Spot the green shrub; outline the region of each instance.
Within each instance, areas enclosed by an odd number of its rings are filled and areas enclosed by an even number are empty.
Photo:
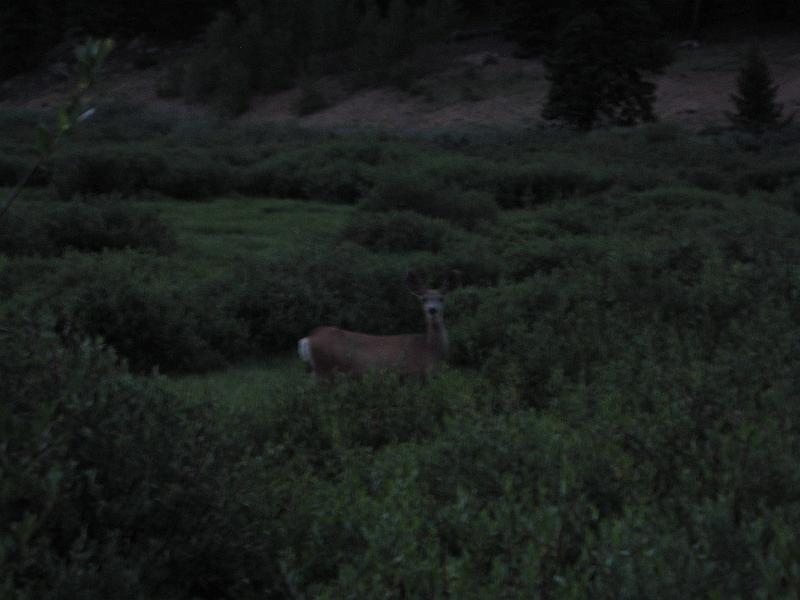
[[[184,126],[189,122],[206,127],[210,126],[208,121],[193,115],[190,120],[176,119],[174,114],[169,111],[148,109],[140,104],[118,99],[111,99],[97,104],[97,111],[92,115],[91,125],[76,129],[73,134],[72,141],[78,148],[87,146],[92,147],[99,144],[110,144],[119,143],[127,147],[134,141],[138,147],[143,142],[160,140]]]
[[[209,311],[198,294],[186,291],[179,281],[169,281],[164,270],[166,263],[130,252],[104,253],[99,256],[68,254],[62,263],[38,282],[28,281],[15,291],[11,307],[16,315],[53,315],[79,335],[100,336],[124,357],[135,371],[146,372],[157,366],[164,371],[202,371],[225,364],[223,349],[235,356],[232,347],[241,352],[248,348],[245,329],[241,324],[225,318],[217,311]],[[224,348],[215,348],[212,342],[227,337]]]
[[[167,171],[168,167],[165,157],[144,146],[115,146],[110,147],[81,149],[56,160],[54,167],[53,182],[62,199],[69,200],[76,194],[108,194],[116,192],[124,196],[129,196],[147,188],[148,181]]]
[[[169,263],[130,252],[94,256],[67,255],[64,262],[35,267],[44,273],[35,282],[26,274],[34,262],[13,262],[0,275],[0,291],[12,297],[7,306],[15,315],[54,314],[77,333],[102,336],[137,371],[147,371],[156,365],[165,372],[205,371],[254,352],[276,352],[294,348],[297,340],[319,325],[328,324],[375,334],[389,334],[424,330],[418,302],[402,285],[405,269],[425,266],[431,281],[443,275],[452,262],[446,259],[439,264],[416,263],[390,266],[370,261],[367,256],[348,246],[321,254],[294,254],[262,262],[246,261],[226,274],[186,289],[186,283],[168,276]]]
[[[534,596],[553,592],[590,541],[598,514],[613,514],[611,507],[597,511],[592,487],[612,472],[609,456],[594,459],[556,422],[525,411],[510,418],[454,419],[444,433],[426,444],[402,444],[359,464],[359,473],[352,466],[336,488],[318,487],[309,506],[325,507],[314,512],[315,538],[308,538],[290,569],[301,580],[316,575],[307,589],[317,596],[383,596],[400,586],[412,596],[434,597],[447,586],[448,593],[464,597]],[[619,498],[624,492],[622,486],[611,484]],[[448,571],[446,584],[441,581],[442,568]],[[373,575],[367,579],[358,575],[366,570]]]
[[[5,481],[0,494],[1,531],[7,550],[0,557],[4,594],[22,598],[117,597],[139,596],[181,598],[216,596],[234,593],[239,597],[281,597],[276,553],[263,521],[240,491],[246,482],[244,470],[228,458],[243,451],[208,415],[165,393],[157,381],[134,378],[117,365],[115,354],[95,343],[60,342],[59,338],[18,326],[4,327],[0,343],[0,428],[5,442],[0,449]]]
[[[192,200],[200,200],[210,198],[232,190],[237,176],[237,170],[204,153],[200,154],[189,153],[170,157],[166,169],[157,171],[146,181],[145,188],[179,199]]]
[[[341,234],[342,239],[348,240],[377,252],[406,252],[418,250],[436,253],[442,250],[449,231],[448,225],[442,221],[425,217],[409,211],[382,213],[357,213],[345,227]]]
[[[42,211],[20,203],[10,209],[3,218],[0,228],[0,253],[11,256],[28,255],[52,256],[59,252],[51,236],[47,221],[43,217]]]
[[[79,148],[58,159],[54,167],[53,183],[63,199],[68,200],[77,195],[88,195],[117,193],[123,196],[131,196],[146,190],[156,191],[181,199],[205,198],[229,190],[234,179],[234,170],[221,164],[206,153],[192,152],[170,153],[168,149],[150,145],[131,145],[121,146],[115,145]]]
[[[496,183],[495,197],[499,205],[504,208],[532,206],[553,200],[581,195],[588,195],[604,191],[610,188],[614,182],[614,174],[608,170],[553,157],[527,165],[510,165]]]
[[[349,380],[343,377],[339,383],[323,393],[319,401],[320,420],[328,431],[328,437],[336,447],[350,448],[362,446],[377,448],[388,444],[428,438],[439,432],[443,425],[445,416],[450,414],[450,400],[439,385],[429,388],[410,382],[402,383],[392,373],[371,373],[359,381]]]
[[[500,162],[494,157],[488,158],[449,154],[437,154],[420,159],[418,168],[423,172],[416,177],[426,177],[438,182],[441,187],[456,187],[468,190],[488,191],[502,208],[529,207],[555,200],[580,195],[589,195],[608,190],[613,184],[617,174],[607,168],[565,156],[547,154],[516,156],[506,162]]]
[[[24,108],[16,107],[6,107],[0,113],[0,131],[6,141],[13,140],[14,142],[26,144],[31,142],[31,132],[34,131],[37,125],[41,120],[43,111],[39,109]]]
[[[721,173],[716,171],[705,169],[694,169],[687,176],[687,181],[694,186],[704,190],[715,191],[722,191],[726,189],[726,177]]]
[[[676,187],[651,190],[638,195],[638,198],[645,202],[649,202],[660,208],[672,209],[675,208],[702,208],[721,209],[725,208],[726,201],[726,196],[715,192],[689,188],[680,188]]]
[[[455,270],[460,272],[460,280],[463,285],[474,285],[483,286],[496,285],[498,281],[504,274],[504,268],[503,259],[490,239],[477,235],[460,233],[450,238],[441,253],[429,258],[427,271],[441,273],[448,273]]]
[[[429,217],[440,218],[467,227],[473,227],[481,221],[493,221],[497,218],[498,208],[494,201],[488,193],[477,191],[462,191],[450,188],[443,188],[434,179],[421,177],[417,172],[384,171],[367,197],[360,203],[363,209],[371,211],[412,211]]]
[[[752,190],[757,190],[773,192],[796,181],[800,175],[800,168],[794,160],[773,159],[764,161],[760,164],[746,167],[737,177],[734,186],[737,193],[744,194]]]
[[[326,324],[374,334],[387,334],[422,330],[423,326],[418,302],[408,293],[403,284],[404,268],[371,263],[363,253],[354,251],[353,247],[344,246],[321,253],[315,248],[262,262],[253,261],[242,264],[227,276],[213,283],[205,296],[209,305],[217,307],[228,319],[247,324],[252,342],[263,351],[272,352],[294,348],[297,341],[315,327]]]
[[[516,243],[503,253],[504,263],[504,272],[516,281],[542,273],[550,273],[558,269],[581,269],[601,259],[603,255],[605,239],[600,238],[595,240],[569,237],[565,235],[557,241],[545,239],[534,239],[524,243]]]
[[[131,248],[151,251],[160,254],[172,253],[176,246],[174,234],[155,214],[121,203],[116,197],[105,200],[96,199],[88,203],[76,202],[55,207],[34,205],[17,206],[5,216],[6,226],[0,229],[0,251],[12,256],[21,255],[53,256],[62,254],[69,248],[86,252],[97,252],[107,249],[118,249]]]
[[[152,250],[159,254],[168,254],[176,248],[176,241],[173,233],[160,220],[156,214],[115,202],[102,204],[95,201],[89,204],[72,203],[50,214],[49,234],[57,248],[64,250],[71,248],[81,251],[92,251],[97,252],[107,249],[122,249],[126,248]]]
[[[278,197],[305,199],[341,203],[354,203],[363,195],[367,180],[364,167],[358,163],[344,158],[329,159],[322,155],[302,151],[287,153],[270,158],[251,167],[244,177],[244,183],[238,187],[240,192],[252,194],[266,194]]]
[[[537,404],[562,389],[564,383],[583,384],[603,374],[602,364],[625,351],[624,338],[638,335],[667,336],[676,331],[697,343],[699,352],[714,352],[726,344],[732,325],[752,318],[758,288],[774,290],[775,297],[792,298],[786,278],[773,268],[787,259],[776,251],[758,252],[758,242],[728,249],[726,257],[721,247],[701,237],[695,241],[668,241],[645,244],[622,239],[614,245],[589,242],[582,260],[575,248],[553,255],[558,246],[545,242],[538,244],[546,252],[532,255],[538,262],[530,263],[531,258],[512,255],[506,263],[514,276],[530,278],[519,284],[486,290],[464,290],[451,295],[448,311],[451,316],[451,355],[456,364],[479,366],[496,382],[510,381],[521,389]],[[775,305],[775,320],[791,330],[788,299]],[[754,232],[741,236],[733,231],[731,240],[761,235]],[[791,236],[788,231],[777,238],[783,246]],[[756,220],[754,230],[760,230]]]

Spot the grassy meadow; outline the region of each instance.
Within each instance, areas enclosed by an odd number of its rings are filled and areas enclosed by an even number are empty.
[[[800,129],[754,136],[723,130],[692,133],[666,123],[576,135],[561,130],[433,132],[313,131],[273,126],[238,128],[224,122],[187,120],[111,105],[54,157],[0,224],[0,329],[1,464],[0,588],[36,598],[104,597],[167,598],[795,598],[800,587],[800,185]],[[406,269],[416,269],[432,285],[457,268],[464,284],[448,296],[446,316],[451,348],[448,364],[425,384],[399,381],[387,372],[318,386],[295,355],[296,340],[321,323],[382,335],[422,330],[419,303],[402,286]],[[10,187],[26,166],[37,113],[8,109],[0,115],[0,183]]]

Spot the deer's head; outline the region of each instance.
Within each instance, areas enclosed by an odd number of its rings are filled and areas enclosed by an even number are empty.
[[[449,291],[453,289],[458,283],[459,275],[456,270],[446,277],[441,287],[437,289],[425,287],[415,272],[407,272],[405,283],[410,292],[420,300],[426,320],[430,322],[442,323],[444,314],[444,303],[445,297]]]

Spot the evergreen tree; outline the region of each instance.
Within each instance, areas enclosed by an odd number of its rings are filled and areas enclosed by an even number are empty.
[[[645,73],[657,73],[668,63],[668,55],[657,33],[657,24],[651,16],[647,3],[640,0],[617,0],[592,8],[580,8],[562,30],[555,50],[544,60],[548,79],[551,85],[542,114],[545,119],[560,119],[580,129],[589,129],[601,120],[623,125],[631,125],[637,122],[654,120],[653,105],[655,98],[655,84],[645,79]]]
[[[745,61],[740,70],[737,80],[737,93],[730,96],[736,108],[736,113],[726,112],[727,116],[735,126],[750,129],[759,129],[778,125],[782,117],[782,105],[776,103],[776,98],[778,86],[774,84],[767,62],[758,47],[754,45],[750,49]]]

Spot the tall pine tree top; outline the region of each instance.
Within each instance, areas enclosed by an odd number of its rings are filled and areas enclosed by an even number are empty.
[[[588,3],[592,8],[576,7],[562,28],[554,49],[545,58],[546,77],[551,83],[542,115],[545,119],[560,119],[581,130],[588,130],[598,123],[611,123],[621,125],[632,125],[638,122],[655,120],[653,109],[656,85],[646,79],[649,74],[659,73],[669,61],[670,57],[661,39],[659,23],[653,16],[647,0],[609,0],[601,3]]]
[[[750,50],[737,78],[737,93],[730,96],[736,108],[736,113],[727,112],[726,116],[737,126],[750,129],[758,129],[778,125],[782,115],[782,105],[778,104],[776,100],[778,86],[774,84],[767,62],[758,47],[754,45]]]

